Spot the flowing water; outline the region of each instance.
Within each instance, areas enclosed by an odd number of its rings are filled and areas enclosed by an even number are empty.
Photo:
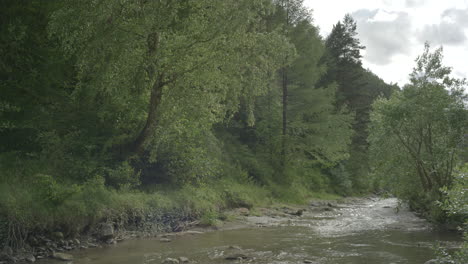
[[[244,228],[210,232],[195,235],[173,236],[170,243],[161,243],[160,238],[128,240],[112,246],[69,252],[75,256],[74,264],[94,263],[99,264],[153,264],[161,263],[167,258],[187,257],[191,263],[285,263],[325,263],[329,264],[352,263],[366,264],[385,263],[423,263],[435,257],[433,247],[437,244],[452,247],[458,245],[459,237],[455,234],[432,231],[429,225],[404,208],[397,210],[397,199],[357,199],[326,210],[310,207],[301,217],[281,216],[274,215],[257,217],[253,216],[245,218],[247,224]],[[226,260],[230,256],[243,257],[232,260]],[[41,263],[54,263],[49,260]]]

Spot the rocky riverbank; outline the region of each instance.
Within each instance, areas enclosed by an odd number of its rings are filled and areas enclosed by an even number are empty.
[[[101,222],[80,235],[75,237],[68,237],[59,231],[52,232],[45,234],[30,235],[21,249],[15,251],[10,248],[5,248],[2,254],[0,263],[34,262],[41,259],[50,258],[65,261],[71,261],[75,252],[92,248],[105,248],[125,240],[140,238],[150,238],[155,239],[162,243],[170,243],[188,236],[194,236],[217,230],[229,230],[245,228],[254,228],[290,226],[306,227],[312,229],[317,233],[330,237],[337,237],[372,230],[405,230],[410,231],[431,229],[430,225],[405,208],[400,209],[400,205],[396,199],[381,199],[377,197],[367,198],[349,198],[338,201],[322,200],[317,200],[303,206],[273,206],[266,208],[236,208],[222,213],[228,218],[214,226],[206,226],[199,221],[184,214],[183,217],[172,215],[161,216],[156,219],[154,215],[140,218],[137,226],[133,220],[131,224],[124,225],[120,222]],[[249,254],[235,245],[225,250],[226,254],[221,257],[225,260],[250,258]],[[183,263],[190,260],[184,256],[173,256],[162,260],[162,263]]]

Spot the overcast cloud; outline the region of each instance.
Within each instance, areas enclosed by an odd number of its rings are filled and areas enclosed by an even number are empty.
[[[422,30],[417,32],[417,37],[419,41],[423,43],[427,41],[434,45],[459,45],[464,44],[467,38],[466,38],[463,27],[462,28],[459,24],[443,21],[440,24],[426,25]]]
[[[340,20],[348,13],[354,17],[357,23],[358,36],[366,49],[363,53],[363,65],[388,82],[396,82],[403,86],[408,80],[408,76],[414,66],[414,59],[423,52],[424,42],[430,41],[432,49],[444,45],[444,65],[452,67],[454,75],[458,77],[468,77],[468,20],[468,0],[355,0],[351,1],[337,0],[305,0],[305,4],[313,10],[313,16],[315,23],[319,26],[322,36],[326,37],[331,31],[333,24]]]
[[[425,4],[426,0],[406,0],[405,3],[406,7],[412,8],[410,7],[416,7],[421,6]]]
[[[418,31],[417,34],[418,40],[421,42],[429,41],[430,43],[438,45],[461,45],[465,43],[467,39],[464,29],[468,27],[468,9],[461,9],[451,8],[442,12],[441,16],[441,20],[439,24],[425,25],[423,29]]]
[[[366,47],[366,59],[370,62],[379,65],[384,65],[390,63],[393,56],[399,54],[409,54],[410,51],[408,43],[410,42],[411,32],[411,21],[408,14],[404,12],[389,12],[379,9],[374,10],[360,9],[351,14],[357,22],[358,33],[361,41]]]
[[[442,14],[442,18],[458,25],[465,28],[468,27],[468,8],[464,9],[459,9],[452,8],[445,10]]]

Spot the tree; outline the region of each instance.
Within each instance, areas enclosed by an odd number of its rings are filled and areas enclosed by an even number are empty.
[[[214,123],[220,122],[237,111],[241,100],[250,104],[255,96],[265,93],[267,81],[281,63],[282,55],[287,54],[290,47],[278,33],[259,32],[261,15],[273,11],[268,0],[246,1],[139,1],[122,3],[114,1],[67,1],[63,8],[54,13],[50,25],[50,34],[58,39],[67,55],[76,59],[77,77],[78,83],[74,88],[72,96],[80,107],[94,109],[98,116],[97,126],[106,127],[108,132],[102,147],[106,150],[115,150],[125,159],[135,156],[140,158],[151,152],[151,159],[156,160],[158,146],[167,145],[168,140],[182,140],[175,135],[187,135],[187,139],[206,133]]]
[[[409,200],[413,207],[428,210],[432,205],[427,203],[441,198],[440,188],[445,187],[450,188],[453,182],[453,169],[457,162],[457,155],[460,151],[459,147],[468,129],[468,113],[466,107],[466,96],[463,91],[466,86],[465,80],[461,80],[450,77],[451,69],[442,65],[442,48],[438,49],[431,53],[427,43],[424,52],[416,61],[416,66],[410,76],[410,84],[406,85],[402,91],[394,93],[390,99],[380,99],[373,106],[371,133],[369,139],[371,146],[371,155],[376,173],[385,177],[397,194],[403,199]]]
[[[353,127],[354,133],[350,150],[350,158],[339,167],[344,168],[343,174],[349,174],[351,179],[354,191],[365,191],[369,189],[369,180],[367,176],[369,170],[367,161],[368,153],[368,149],[367,138],[368,134],[367,129],[369,122],[369,115],[372,102],[380,95],[384,95],[388,96],[393,88],[371,72],[367,71],[362,68],[362,60],[361,50],[365,48],[360,42],[357,35],[357,29],[356,22],[348,13],[343,19],[333,26],[333,30],[326,39],[325,44],[326,49],[322,61],[327,68],[326,72],[321,79],[319,83],[324,86],[336,83],[337,87],[336,96],[336,105],[337,109],[346,108],[354,113]]]
[[[303,7],[303,0],[277,0],[276,3],[278,9],[274,17],[277,23],[281,24],[283,35],[290,39],[291,37],[291,32],[299,23],[310,23],[311,18],[309,12]],[[291,70],[290,65],[292,59],[289,54],[284,54],[284,61],[283,66],[280,71],[281,79],[282,101],[282,151],[281,149],[283,170],[286,166],[287,152],[288,121],[288,105],[289,87],[290,83],[289,76]]]
[[[356,32],[357,26],[353,18],[347,13],[343,20],[334,25],[330,34],[326,39],[325,44],[326,50],[323,59],[325,65],[327,65],[327,71],[322,80],[321,84],[328,84],[335,81],[338,84],[337,101],[338,106],[348,105],[352,108],[355,103],[359,100],[359,91],[360,87],[363,83],[361,79],[362,75],[361,65],[362,65],[361,59],[362,57],[360,51],[366,47],[361,45]]]

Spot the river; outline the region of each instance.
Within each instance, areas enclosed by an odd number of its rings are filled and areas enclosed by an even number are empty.
[[[307,207],[302,216],[292,216],[285,212],[291,208],[280,208],[261,216],[250,216],[243,218],[242,225],[236,224],[228,225],[221,230],[196,234],[190,233],[182,236],[170,235],[170,242],[161,242],[160,238],[126,240],[116,245],[70,252],[75,257],[73,264],[152,264],[162,263],[168,258],[187,257],[193,263],[207,264],[216,263],[264,263],[281,264],[304,263],[329,264],[354,263],[358,264],[393,263],[408,263],[412,264],[423,263],[434,258],[434,246],[440,244],[449,247],[456,247],[461,238],[453,233],[433,231],[427,222],[419,218],[406,208],[397,209],[397,199],[359,198],[328,206],[317,204]],[[60,263],[49,260],[38,263]],[[233,260],[226,260],[232,256]]]

